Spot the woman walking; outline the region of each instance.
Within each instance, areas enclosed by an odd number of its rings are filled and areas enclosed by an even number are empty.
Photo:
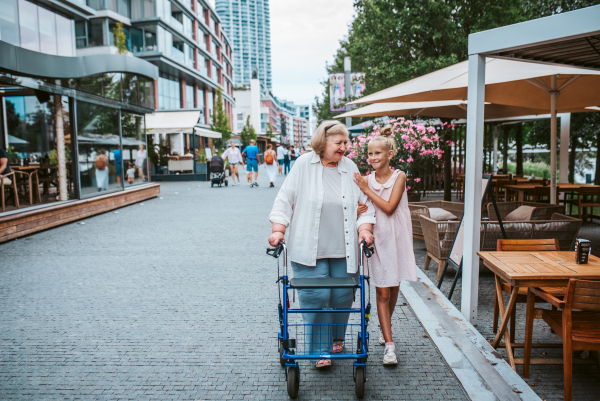
[[[267,149],[264,154],[265,169],[269,178],[270,183],[270,187],[275,187],[275,181],[277,176],[278,168],[277,160],[277,156],[276,152],[272,148],[272,144],[268,144]]]
[[[103,190],[108,190],[109,184],[109,167],[108,158],[106,155],[106,150],[101,149],[96,159],[95,164],[95,174],[97,186],[99,192]]]
[[[367,195],[374,205],[377,222],[374,232],[375,238],[375,252],[371,260],[371,267],[370,271],[371,283],[376,287],[377,311],[382,333],[379,340],[380,344],[385,346],[383,364],[388,365],[398,364],[391,329],[391,319],[398,297],[399,287],[401,280],[416,281],[416,264],[413,249],[411,217],[405,192],[406,188],[406,174],[397,170],[392,170],[389,165],[390,161],[396,150],[396,146],[393,136],[393,128],[390,124],[381,129],[380,136],[375,136],[368,145],[368,159],[370,164],[375,170],[374,174],[370,174],[366,180],[359,173],[355,173],[355,181],[362,191]]]
[[[289,256],[295,278],[357,277],[358,245],[363,239],[370,245],[373,240],[372,232],[375,221],[373,207],[357,217],[358,202],[370,204],[368,199],[353,182],[353,175],[358,172],[356,165],[344,155],[347,149],[349,133],[344,125],[335,121],[324,121],[317,129],[311,140],[313,151],[298,158],[293,169],[283,184],[277,196],[269,217],[272,224],[272,233],[269,239],[270,246],[277,246],[287,232]],[[343,313],[304,313],[303,318],[308,351],[312,354],[329,354],[343,351],[346,326],[350,315]],[[352,306],[354,289],[298,289],[300,308],[348,308]],[[316,368],[331,366],[331,360],[323,359],[316,362]],[[335,333],[328,332],[328,324],[335,324]]]
[[[235,146],[235,142],[231,140],[230,144],[230,148],[229,148],[223,152],[222,157],[223,159],[228,158],[230,169],[231,176],[233,181],[233,186],[238,185],[240,181],[238,169],[238,164],[241,164],[243,162],[240,150]],[[235,181],[237,177],[237,182]]]

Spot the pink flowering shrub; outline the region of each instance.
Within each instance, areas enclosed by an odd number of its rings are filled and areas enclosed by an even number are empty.
[[[397,151],[390,163],[390,169],[398,169],[405,172],[408,178],[407,189],[421,191],[425,182],[421,178],[424,173],[430,171],[438,171],[443,164],[442,159],[443,151],[440,136],[434,126],[429,124],[415,123],[402,117],[397,119],[390,119],[389,123],[393,125],[394,137],[397,147]],[[370,140],[379,135],[380,126],[375,125],[365,128],[365,133],[353,139],[346,156],[354,161],[363,175],[368,174],[374,170],[368,161],[368,145]],[[450,128],[447,124],[443,124],[443,129]]]

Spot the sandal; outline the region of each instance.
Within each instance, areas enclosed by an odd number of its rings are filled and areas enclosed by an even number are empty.
[[[315,367],[318,369],[327,368],[325,367],[330,367],[332,364],[331,360],[327,359],[321,359],[315,363]]]
[[[342,341],[335,341],[333,345],[332,353],[340,353],[344,351],[344,342]]]

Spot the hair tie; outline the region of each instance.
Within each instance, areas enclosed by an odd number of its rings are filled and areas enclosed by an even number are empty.
[[[326,133],[328,129],[332,128],[332,127],[337,125],[338,124],[333,124],[331,125],[327,127],[326,127],[324,132]]]

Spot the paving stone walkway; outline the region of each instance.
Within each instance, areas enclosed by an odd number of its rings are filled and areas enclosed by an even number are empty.
[[[264,254],[270,228],[267,217],[277,190],[268,188],[262,170],[259,189],[242,186],[211,189],[207,183],[162,183],[161,198],[152,200],[0,245],[0,400],[30,399],[37,400],[112,400],[122,399],[149,400],[286,400],[285,375],[278,362],[276,343],[277,322],[276,261]],[[401,363],[394,369],[385,369],[380,363],[382,348],[374,343],[378,336],[376,317],[371,321],[371,352],[367,372],[366,400],[429,400],[467,399],[464,391],[411,310],[400,297],[393,324]],[[299,400],[329,399],[355,400],[351,361],[336,363],[329,371],[318,371],[303,362]]]

